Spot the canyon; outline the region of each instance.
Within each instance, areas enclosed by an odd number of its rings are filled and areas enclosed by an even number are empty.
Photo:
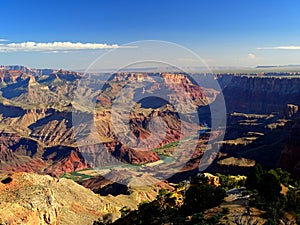
[[[144,200],[150,201],[154,199],[161,188],[172,190],[170,183],[186,180],[198,173],[206,152],[216,153],[208,155],[211,163],[207,168],[206,172],[238,175],[247,174],[257,162],[267,169],[280,167],[292,173],[295,178],[300,178],[299,132],[300,78],[296,76],[270,76],[221,74],[209,75],[174,73],[138,73],[122,72],[111,75],[91,75],[86,81],[84,74],[70,71],[45,69],[32,69],[20,66],[0,67],[0,168],[1,176],[0,191],[4,196],[11,192],[10,199],[1,199],[9,209],[28,210],[17,219],[29,223],[50,224],[61,223],[69,224],[63,208],[66,204],[72,212],[86,214],[83,224],[89,224],[111,212],[112,221],[120,216],[119,210],[129,202],[131,208],[135,208]],[[211,105],[224,96],[227,125],[217,130],[212,130]],[[30,187],[41,187],[36,189],[42,199],[35,200],[49,205],[42,206],[31,205],[20,197],[18,189],[31,196]],[[70,191],[69,201],[77,202],[70,206],[64,201],[60,191],[68,187]],[[72,196],[83,194],[92,201],[91,208]],[[3,214],[3,223],[19,223],[10,216]],[[206,84],[211,84],[206,80],[213,80],[221,86],[219,90]],[[196,83],[192,76],[202,76],[203,85]],[[116,203],[110,209],[106,209],[109,201]],[[45,199],[53,199],[48,204]],[[49,195],[48,190],[53,190]]]
[[[2,140],[1,149],[1,163],[0,170],[4,172],[11,171],[31,171],[42,174],[47,174],[58,177],[66,173],[84,169],[104,166],[119,162],[140,165],[160,161],[160,156],[153,149],[178,141],[198,131],[203,124],[196,121],[197,114],[196,107],[208,105],[218,95],[217,91],[195,85],[185,74],[147,74],[123,73],[115,74],[106,82],[95,78],[88,84],[80,85],[83,74],[59,70],[36,70],[18,66],[2,68],[0,72],[2,97],[0,104],[1,111],[0,134]],[[92,99],[95,104],[94,109],[90,110],[82,103],[86,101],[74,101],[74,95],[83,92],[82,98]],[[131,94],[142,101],[133,105],[128,115],[130,120],[125,122],[124,109],[131,104],[128,100]],[[130,143],[136,144],[140,142],[143,151],[130,147]],[[80,117],[80,122],[74,126],[74,114]],[[95,121],[96,127],[93,134],[90,121]],[[87,143],[78,147],[79,139]],[[176,109],[167,101],[176,102]],[[153,100],[152,95],[162,96]],[[178,109],[184,117],[179,118]],[[97,85],[103,87],[99,92]],[[167,100],[162,99],[167,96]],[[125,87],[129,87],[128,91]]]
[[[41,70],[18,66],[2,67],[0,73],[1,100],[0,104],[1,114],[0,122],[1,154],[1,171],[32,171],[43,174],[48,174],[58,177],[68,172],[114,164],[115,161],[139,165],[156,162],[160,160],[158,152],[152,151],[190,136],[192,132],[201,128],[205,122],[210,123],[210,110],[208,106],[218,97],[219,92],[211,87],[202,87],[198,85],[187,75],[166,73],[159,74],[139,73],[124,73],[114,74],[107,81],[93,78],[87,86],[79,85],[83,76],[81,73],[59,70]],[[267,76],[263,77],[248,75],[217,74],[214,78],[220,84],[226,105],[227,111],[227,127],[224,141],[216,144],[221,148],[219,160],[227,157],[246,157],[244,146],[254,146],[261,141],[266,143],[270,132],[270,137],[276,133],[290,134],[281,130],[291,129],[290,121],[297,118],[300,95],[299,86],[300,78],[293,76]],[[74,102],[74,95],[84,92],[84,98],[93,99],[94,107],[92,111],[85,108],[84,101]],[[274,159],[270,165],[288,164],[287,150],[281,148],[276,155],[283,155]],[[151,131],[148,125],[158,117],[165,127],[155,125]],[[281,139],[289,149],[293,139],[284,134]],[[72,116],[76,112],[82,120],[75,126],[73,125]],[[138,140],[143,143],[139,145],[145,148],[142,152],[135,148],[131,148],[130,144],[137,145]],[[78,139],[87,141],[92,140],[90,144],[78,147]],[[96,127],[96,133],[91,132],[90,121],[95,121]],[[198,163],[202,156],[201,151],[193,155],[198,155],[194,161]],[[259,157],[255,157],[259,162],[263,162]],[[129,122],[125,120],[128,113]],[[195,120],[198,115],[201,121]],[[162,131],[166,132],[162,139]],[[244,153],[239,153],[242,147]],[[198,113],[194,113],[196,107]],[[164,153],[169,151],[165,148]],[[126,136],[126,141],[122,136]],[[127,109],[132,104],[131,108]]]

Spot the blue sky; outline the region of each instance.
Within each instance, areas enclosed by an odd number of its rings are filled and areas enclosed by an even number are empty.
[[[96,0],[68,0],[20,1],[1,1],[0,28],[0,39],[5,39],[0,42],[0,64],[20,64],[32,67],[50,67],[72,69],[84,69],[97,57],[115,44],[120,45],[139,40],[163,40],[177,43],[191,49],[204,59],[210,66],[242,66],[300,64],[300,19],[299,15],[300,1],[260,0],[243,1],[239,0],[205,0],[180,1],[176,0],[154,0],[150,1],[135,0],[120,1]],[[73,44],[77,42],[99,44],[91,48],[85,45],[79,46]],[[58,42],[59,44],[50,45],[54,42]],[[26,42],[31,42],[31,44],[22,44]],[[43,43],[51,43],[44,46]],[[104,47],[100,44],[108,44]],[[15,43],[14,47],[10,43]]]

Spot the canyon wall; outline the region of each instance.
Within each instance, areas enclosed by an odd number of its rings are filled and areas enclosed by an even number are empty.
[[[282,112],[288,104],[300,105],[300,78],[278,77],[269,77],[247,76],[219,75],[218,80],[222,88],[228,112],[233,112],[254,113],[265,114],[273,112]]]

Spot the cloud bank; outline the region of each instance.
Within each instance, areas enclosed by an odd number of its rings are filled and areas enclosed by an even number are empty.
[[[300,46],[278,46],[274,47],[262,47],[256,49],[260,50],[300,50]]]
[[[110,49],[119,48],[120,46],[116,44],[108,45],[110,44],[102,43],[87,43],[75,42],[77,43],[71,42],[50,42],[46,43],[40,42],[24,42],[20,43],[14,43],[0,44],[0,52],[19,52],[44,51],[62,51],[83,50],[89,50],[106,49]]]
[[[248,55],[248,59],[254,60],[255,58],[256,60],[256,55],[252,53],[249,53]]]

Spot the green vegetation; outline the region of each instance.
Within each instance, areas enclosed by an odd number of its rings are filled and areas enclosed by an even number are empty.
[[[287,201],[286,205],[286,209],[290,212],[296,216],[297,223],[300,224],[300,182],[295,182],[294,186],[290,187],[288,192],[287,193],[286,197]]]
[[[263,170],[260,165],[256,165],[251,172],[248,177],[246,181],[246,188],[252,192],[250,204],[258,208],[266,211],[265,216],[268,222],[265,224],[270,225],[276,225],[280,223],[280,220],[286,220],[285,216],[286,212],[292,213],[296,218],[298,223],[300,223],[300,186],[298,182],[294,182],[290,177],[289,173],[279,168],[274,170],[274,169],[267,171]],[[282,190],[286,189],[286,191]]]
[[[292,183],[292,179],[290,178],[290,174],[286,171],[284,171],[280,168],[278,168],[275,170],[272,169],[268,172],[274,175],[280,182],[281,183],[286,186],[288,186],[291,181]]]
[[[215,187],[208,184],[208,179],[201,175],[194,178],[194,180],[190,183],[181,183],[174,191],[170,192],[164,189],[161,189],[156,199],[152,203],[145,202],[139,205],[138,210],[131,211],[128,207],[123,207],[120,211],[123,217],[113,223],[117,225],[128,224],[134,225],[141,224],[206,224],[208,225],[217,224],[218,220],[228,213],[228,209],[225,209],[221,212],[208,218],[204,218],[204,212],[205,210],[219,205],[223,200],[226,195],[226,193],[224,189],[220,187]],[[95,221],[94,225],[104,224],[102,221]]]
[[[261,165],[257,164],[252,170],[248,176],[246,181],[245,184],[247,189],[249,190],[253,190],[258,187],[261,180],[262,175],[264,172],[263,167],[262,169]]]
[[[165,150],[169,150],[169,151],[178,146],[179,142],[180,141],[174,141],[176,142],[172,142],[161,147],[154,149],[152,150],[155,152],[159,154],[160,155],[169,157],[167,156],[172,156],[170,155],[172,154]]]
[[[127,206],[125,206],[120,209],[121,214],[121,218],[126,216],[130,213],[131,209]]]
[[[225,175],[217,173],[216,176],[220,177],[219,178],[220,185],[226,190],[229,190],[235,188],[244,187],[246,179],[243,177],[227,175]]]
[[[184,206],[182,210],[188,215],[190,213],[196,213],[200,211],[201,212],[205,210],[216,206],[220,204],[222,200],[226,197],[226,193],[223,187],[214,187],[210,185],[206,184],[208,183],[208,179],[207,178],[203,176],[198,176],[200,177],[196,177],[194,182],[186,192],[185,197]]]
[[[64,178],[73,180],[74,181],[78,181],[86,179],[93,177],[76,171],[72,171],[74,172],[66,173],[60,176],[60,178]]]
[[[220,205],[226,196],[226,190],[236,188],[247,187],[241,194],[249,200],[249,206],[247,202],[247,217],[251,222],[251,211],[250,206],[261,210],[266,221],[265,225],[278,225],[282,221],[289,221],[288,217],[293,215],[300,224],[300,182],[294,182],[291,178],[289,173],[279,168],[266,171],[260,165],[256,165],[252,170],[246,179],[242,176],[234,176],[218,174],[220,186],[215,186],[211,185],[208,178],[203,175],[196,176],[190,183],[184,182],[177,185],[175,190],[171,192],[161,188],[156,199],[151,202],[145,202],[139,205],[138,210],[132,210],[127,207],[123,207],[120,211],[122,217],[112,224],[118,225],[133,224],[131,225],[150,224],[175,224],[173,225],[188,224],[211,225],[218,224],[229,216],[230,212],[229,208],[222,208],[216,211],[215,207]],[[111,224],[110,222],[99,221],[94,223],[95,225],[104,224]],[[207,209],[215,208],[211,212]]]

